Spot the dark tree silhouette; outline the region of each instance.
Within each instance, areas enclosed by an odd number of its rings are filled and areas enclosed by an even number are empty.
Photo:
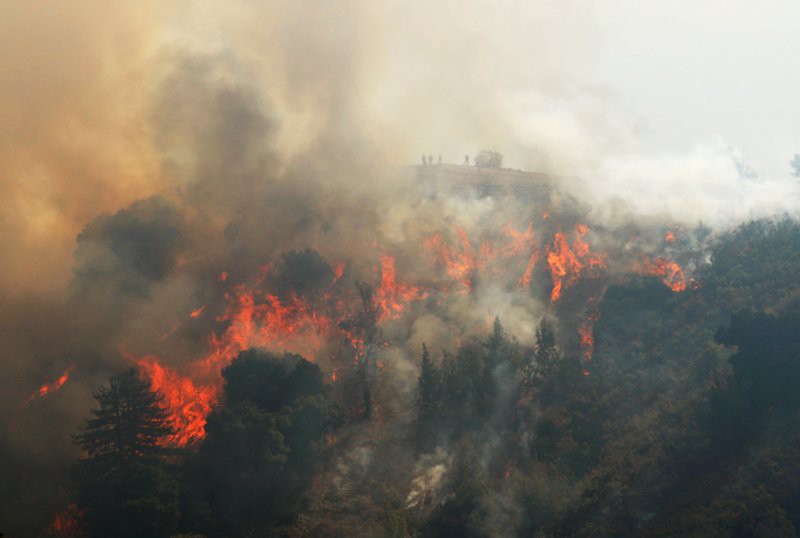
[[[420,375],[418,379],[418,392],[417,401],[418,421],[425,422],[432,420],[438,413],[440,404],[441,390],[440,376],[438,370],[432,361],[426,346],[423,343],[423,350]]]
[[[370,285],[362,282],[355,283],[359,295],[360,303],[359,307],[351,317],[340,324],[340,328],[349,335],[351,340],[360,342],[360,350],[355,348],[358,380],[361,387],[364,410],[362,415],[367,419],[371,418],[373,404],[370,384],[371,364],[378,346],[381,342],[382,332],[378,324],[379,313],[377,304],[374,299],[374,291]]]
[[[94,418],[87,420],[85,431],[76,437],[78,444],[86,452],[86,460],[93,463],[106,463],[117,465],[152,456],[164,455],[170,451],[161,443],[172,431],[166,420],[168,416],[166,409],[161,406],[159,398],[149,390],[148,384],[139,377],[135,369],[132,368],[124,373],[111,377],[109,387],[103,387],[93,395],[101,407],[92,411]]]
[[[535,386],[541,386],[551,378],[555,370],[563,358],[561,352],[556,343],[555,332],[551,323],[545,318],[543,318],[536,330],[536,341],[534,357],[534,362],[530,367],[526,375],[528,382]]]
[[[174,452],[162,444],[172,431],[166,421],[167,415],[157,396],[150,392],[147,383],[140,379],[135,368],[111,377],[109,386],[102,388],[93,395],[101,406],[92,412],[94,418],[89,419],[83,432],[75,440],[85,452],[76,469],[78,505],[84,512],[87,536],[135,537],[146,536],[158,537],[170,535],[177,521],[178,505],[178,484],[166,473],[161,456]]]
[[[225,383],[225,402],[209,416],[206,437],[196,452],[188,458],[184,470],[182,515],[189,530],[211,536],[278,536],[278,527],[292,525],[297,516],[308,505],[307,492],[325,460],[326,435],[332,434],[338,420],[319,367],[296,355],[279,356],[260,350],[249,350],[241,353],[223,372]]]

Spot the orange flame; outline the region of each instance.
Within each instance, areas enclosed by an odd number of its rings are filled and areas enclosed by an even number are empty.
[[[403,311],[407,302],[426,297],[427,293],[419,287],[396,282],[395,260],[392,256],[386,255],[380,255],[381,275],[381,279],[380,286],[375,294],[375,299],[377,303],[381,314],[381,318],[396,319]]]
[[[473,285],[473,279],[477,266],[475,253],[464,229],[456,229],[457,233],[461,240],[461,251],[458,252],[447,244],[440,233],[436,233],[426,242],[426,246],[435,253],[439,261],[444,266],[446,274],[463,286],[463,292],[467,292],[471,290]]]
[[[684,291],[687,287],[687,281],[682,267],[677,262],[667,260],[660,257],[652,261],[644,259],[645,272],[650,275],[660,277],[662,282],[675,292],[679,292]]]
[[[530,252],[534,247],[534,236],[532,228],[532,223],[529,223],[525,231],[521,232],[515,229],[508,223],[504,226],[503,231],[511,240],[510,244],[504,249],[504,257],[508,258],[513,257]]]
[[[518,284],[522,287],[527,288],[530,286],[535,268],[539,258],[539,251],[534,251],[531,255],[526,266],[526,268],[523,274],[518,281]]]
[[[217,383],[197,384],[189,377],[180,375],[177,371],[161,365],[158,358],[153,356],[146,356],[137,360],[137,364],[146,377],[150,380],[151,390],[162,396],[164,405],[170,411],[168,421],[174,433],[167,439],[169,445],[186,446],[198,441],[204,437],[205,433],[206,418],[218,399],[219,387]]]
[[[85,530],[82,521],[84,514],[75,504],[70,504],[66,509],[56,514],[54,519],[48,527],[46,531],[45,535],[50,537],[69,538],[84,536]]]
[[[518,281],[529,283],[538,257],[534,243],[534,236],[531,222],[524,231],[517,230],[508,222],[501,231],[509,238],[509,243],[501,247],[495,247],[490,241],[482,240],[475,249],[464,228],[455,228],[455,233],[459,239],[460,247],[455,247],[446,242],[441,233],[437,232],[426,241],[426,247],[434,253],[438,262],[444,269],[446,274],[460,285],[460,291],[465,294],[472,290],[475,277],[481,272],[502,270],[494,262],[522,256],[530,257],[524,276]]]
[[[671,231],[667,231],[665,235],[665,241],[669,243],[674,243],[676,240],[674,233]]]
[[[35,399],[43,397],[62,388],[65,383],[69,380],[71,372],[74,368],[74,365],[68,367],[59,378],[52,382],[43,384],[34,392],[30,396],[25,403],[28,403]]]
[[[204,437],[206,418],[217,401],[221,388],[221,371],[242,351],[254,347],[300,353],[313,360],[331,324],[330,319],[315,312],[296,296],[292,296],[284,303],[275,295],[258,293],[244,286],[238,286],[225,296],[229,303],[225,313],[217,319],[230,323],[221,335],[212,334],[209,341],[210,351],[202,358],[191,365],[190,374],[185,375],[162,365],[156,356],[146,356],[136,361],[151,384],[151,390],[162,395],[170,412],[170,421],[176,432],[169,440],[170,444],[182,446],[198,441]]]
[[[345,269],[346,265],[344,262],[341,262],[334,266],[334,282],[340,279],[344,274]]]
[[[190,317],[193,318],[197,318],[202,315],[203,312],[206,306],[204,305],[200,307],[191,312]]]
[[[588,243],[583,239],[590,229],[584,224],[578,224],[574,229],[572,246],[571,247],[565,233],[559,232],[555,234],[552,247],[547,248],[547,261],[550,269],[553,286],[551,293],[551,302],[556,302],[560,299],[563,289],[575,283],[581,275],[593,276],[597,270],[605,268],[605,262],[602,256],[591,254]]]
[[[222,388],[221,372],[242,351],[252,348],[298,353],[313,361],[322,347],[335,334],[341,334],[350,342],[357,359],[364,354],[365,345],[362,337],[347,332],[342,323],[349,316],[344,298],[333,300],[329,294],[319,307],[312,307],[303,299],[294,294],[284,298],[243,285],[232,286],[225,296],[227,308],[216,320],[228,324],[222,334],[212,333],[208,341],[209,350],[206,355],[193,362],[184,373],[163,365],[158,357],[150,355],[136,360],[144,376],[150,380],[151,390],[163,396],[175,434],[167,442],[172,445],[185,446],[204,438],[206,418],[218,401]],[[373,295],[380,319],[394,319],[404,311],[408,302],[426,297],[428,293],[419,287],[398,282],[394,257],[384,254],[380,259],[381,275],[380,286]],[[270,266],[263,266],[257,283],[264,280]],[[332,381],[337,378],[334,371]]]

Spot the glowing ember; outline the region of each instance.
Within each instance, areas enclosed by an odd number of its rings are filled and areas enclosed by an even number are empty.
[[[346,265],[344,262],[341,262],[334,266],[334,282],[340,279],[344,274],[345,269]]]
[[[503,479],[508,479],[511,475],[513,473],[514,467],[513,465],[510,461],[505,464],[503,474]]]
[[[665,235],[665,241],[669,243],[674,243],[676,240],[674,233],[672,231],[668,231]]]
[[[220,282],[224,282],[227,281],[229,275],[228,274],[226,271],[224,271],[219,274],[218,279]]]
[[[74,368],[74,366],[69,366],[59,378],[52,382],[44,384],[37,389],[27,400],[26,403],[28,403],[35,399],[43,397],[62,388],[65,383],[69,380],[70,374]]]
[[[52,522],[48,527],[46,531],[46,536],[57,537],[71,537],[84,536],[85,530],[82,521],[84,514],[75,504],[70,504],[67,508],[57,514]]]
[[[193,318],[197,318],[201,316],[205,308],[205,305],[204,305],[200,307],[191,312],[190,317]]]
[[[587,324],[578,326],[578,331],[580,338],[580,346],[584,356],[587,360],[591,360],[593,354],[594,344],[593,328],[592,325],[587,323]]]

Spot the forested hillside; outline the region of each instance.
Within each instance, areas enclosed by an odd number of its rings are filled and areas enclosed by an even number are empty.
[[[787,220],[753,222],[711,240],[693,285],[677,294],[657,278],[635,274],[606,288],[595,307],[594,352],[590,359],[561,345],[565,328],[546,316],[537,323],[535,345],[522,346],[497,318],[488,333],[465,339],[455,350],[420,349],[416,386],[404,394],[380,369],[359,371],[352,379],[327,384],[319,367],[296,355],[281,356],[256,350],[244,351],[224,371],[224,402],[210,414],[202,442],[180,449],[167,449],[158,439],[170,434],[158,400],[136,384],[134,371],[112,378],[110,387],[96,394],[101,409],[76,439],[85,449],[74,476],[74,504],[60,514],[47,532],[53,536],[106,535],[112,527],[114,536],[658,536],[795,536],[800,526],[800,305],[796,291],[800,276],[800,224]],[[366,413],[357,375],[372,376],[374,409]],[[125,420],[103,412],[121,401],[135,402]],[[130,443],[110,431],[129,432],[138,426],[149,435],[135,434]]]

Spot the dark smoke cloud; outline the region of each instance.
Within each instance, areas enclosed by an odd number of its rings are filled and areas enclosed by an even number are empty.
[[[182,218],[171,203],[159,196],[138,201],[112,215],[102,215],[87,225],[77,238],[74,269],[75,277],[73,284],[78,295],[85,295],[90,293],[113,294],[117,293],[147,295],[150,282],[162,280],[168,276],[175,267],[179,253],[185,245],[185,235]]]

